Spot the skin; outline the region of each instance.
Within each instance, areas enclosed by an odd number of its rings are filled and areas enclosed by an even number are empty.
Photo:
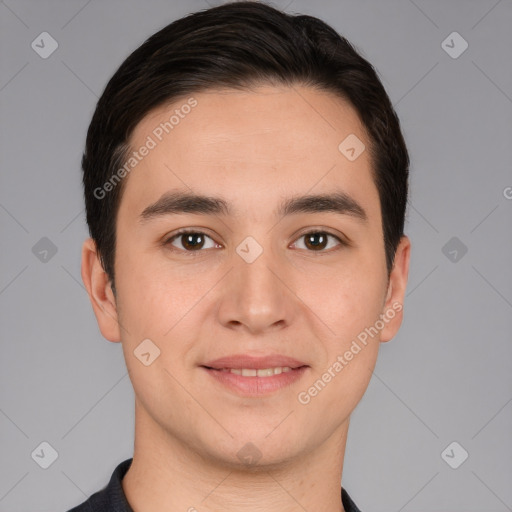
[[[342,511],[340,488],[350,415],[360,401],[370,381],[381,343],[392,339],[401,325],[403,313],[400,309],[352,360],[306,406],[297,400],[298,393],[307,389],[350,347],[353,340],[395,304],[403,304],[409,266],[410,240],[404,235],[397,250],[391,276],[387,276],[378,192],[371,176],[369,150],[351,162],[337,149],[340,142],[352,132],[369,147],[369,142],[354,108],[334,95],[305,87],[261,86],[248,91],[210,91],[193,95],[199,104],[128,175],[118,214],[115,268],[116,288],[115,297],[90,238],[83,245],[82,275],[103,337],[121,344],[136,397],[134,462],[122,482],[128,500],[136,512],[175,510],[221,511]],[[277,353],[294,357],[311,366],[299,381],[264,398],[242,397],[221,386],[198,365],[219,357],[241,353],[262,354]],[[234,216],[189,214],[167,215],[141,224],[138,217],[144,209],[172,189],[222,197],[231,204]],[[330,212],[297,214],[279,219],[272,213],[283,198],[310,193],[326,193],[341,189],[357,200],[367,213],[368,221]],[[136,127],[130,143],[138,149],[159,123],[165,121],[186,99],[150,112]],[[208,235],[204,247],[190,257],[180,236],[166,246],[163,242],[180,228],[193,228]],[[160,356],[147,367],[134,355],[134,349],[147,337],[160,348]],[[304,234],[317,229],[350,241],[347,247],[331,236],[325,249],[307,247]],[[249,235],[263,247],[263,253],[252,263],[245,262],[235,248]],[[249,441],[262,453],[256,465],[245,465],[236,454]]]

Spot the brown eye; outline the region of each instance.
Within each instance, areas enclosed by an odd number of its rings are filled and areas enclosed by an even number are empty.
[[[326,234],[321,232],[312,233],[305,235],[305,245],[310,249],[324,249],[327,244],[327,238]]]
[[[211,248],[215,247],[215,242],[207,235],[205,233],[193,231],[182,231],[169,238],[165,243],[166,245],[170,245],[179,250],[187,252],[197,252],[204,248]],[[209,246],[205,246],[208,239],[212,242]]]
[[[328,252],[324,249],[333,247],[332,243],[328,242],[331,238],[339,243],[333,246],[340,245],[345,245],[343,241],[338,237],[334,235],[324,231],[313,231],[304,234],[300,236],[298,240],[304,240],[304,247],[297,247],[303,249],[304,248],[309,251],[316,252]],[[297,245],[297,241],[296,243],[293,245]]]

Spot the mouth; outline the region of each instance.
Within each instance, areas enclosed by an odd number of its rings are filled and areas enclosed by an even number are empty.
[[[239,396],[252,397],[261,397],[266,395],[273,394],[298,382],[310,368],[307,364],[295,367],[283,366],[264,368],[215,368],[204,365],[200,367],[212,378],[215,383],[220,384],[221,388]]]
[[[245,377],[264,377],[262,378],[270,377],[284,373],[290,372],[298,369],[307,367],[307,365],[303,365],[296,367],[282,366],[258,369],[254,368],[215,368],[206,366],[202,366],[207,369],[222,372],[228,372]]]
[[[303,366],[307,366],[305,362],[299,360],[288,356],[272,353],[265,355],[245,353],[246,354],[234,354],[202,363],[205,367],[218,370],[230,369],[241,370],[268,370],[281,369],[281,371],[286,368],[295,369]]]

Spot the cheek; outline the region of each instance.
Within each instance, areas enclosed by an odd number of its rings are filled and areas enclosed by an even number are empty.
[[[329,268],[317,269],[313,272],[305,272],[309,279],[297,281],[297,295],[304,301],[327,327],[331,328],[326,331],[334,337],[341,336],[344,340],[348,336],[357,335],[360,330],[374,323],[381,312],[384,284],[382,272],[371,267],[374,262],[365,263],[362,259],[356,263],[352,261],[343,266],[341,265],[336,268]]]
[[[335,422],[349,414],[361,399],[368,387],[377,358],[380,344],[380,332],[376,325],[381,311],[374,283],[367,283],[361,280],[355,280],[356,288],[342,287],[343,282],[332,283],[332,288],[325,290],[323,301],[316,303],[323,305],[320,312],[323,321],[330,329],[323,329],[323,341],[325,350],[321,362],[315,369],[314,376],[309,384],[313,386],[310,397],[319,396],[314,401],[319,415],[326,410],[332,410],[333,414],[331,420]]]
[[[177,264],[161,256],[146,254],[142,251],[127,250],[128,255],[117,262],[118,293],[120,300],[118,311],[121,320],[124,324],[133,343],[144,338],[159,340],[163,343],[173,334],[175,324],[179,328],[183,319],[188,316],[192,317],[199,311],[198,302],[215,284],[218,278],[214,272],[202,271],[197,266]]]
[[[169,285],[161,269],[156,268],[154,258],[150,258],[141,251],[137,252],[136,248],[119,243],[118,257],[116,261],[116,283],[119,298],[118,307],[118,315],[129,333],[129,337],[135,339],[155,336],[164,329],[156,325],[156,320],[164,321],[163,310],[179,299],[174,290]]]

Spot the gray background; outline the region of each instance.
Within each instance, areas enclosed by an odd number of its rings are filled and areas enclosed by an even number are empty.
[[[321,17],[347,37],[377,68],[400,117],[411,154],[411,193],[406,230],[412,241],[412,257],[403,326],[395,339],[384,345],[368,390],[352,417],[342,482],[362,511],[512,511],[512,343],[512,171],[512,1],[416,1],[275,0],[274,6]],[[105,485],[117,463],[133,455],[133,393],[119,345],[102,339],[80,278],[80,249],[87,234],[82,201],[80,158],[93,108],[108,79],[125,57],[155,31],[181,15],[222,2],[143,0],[41,1],[6,0],[0,4],[1,64],[0,72],[1,144],[0,218],[2,233],[0,290],[1,326],[0,387],[0,512],[68,510]],[[30,47],[42,31],[48,31],[60,46],[45,60]],[[470,44],[458,58],[451,58],[441,43],[455,30]],[[42,469],[31,455],[46,440],[59,455],[49,469]],[[455,440],[461,447],[449,453],[454,463],[465,449],[469,459],[453,470],[440,455]],[[58,252],[43,254],[43,236],[52,241]],[[447,40],[453,51],[461,48],[460,41]]]

